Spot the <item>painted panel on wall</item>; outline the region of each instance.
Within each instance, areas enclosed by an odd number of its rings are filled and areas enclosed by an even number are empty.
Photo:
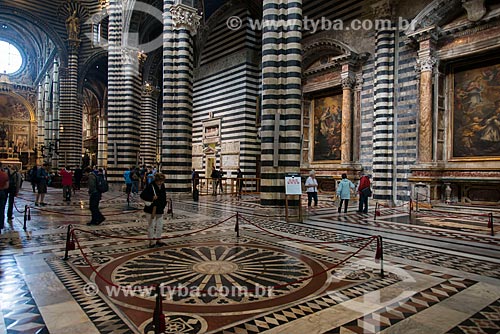
[[[480,65],[466,67],[464,66],[455,68],[453,74],[453,87],[452,134],[453,158],[466,159],[481,157],[489,157],[500,160],[500,63],[484,65]]]
[[[313,136],[314,140],[313,151],[313,161],[318,162],[337,161],[341,159],[341,130],[342,112],[341,108],[342,104],[342,94],[332,95],[333,96],[315,98],[313,101]]]

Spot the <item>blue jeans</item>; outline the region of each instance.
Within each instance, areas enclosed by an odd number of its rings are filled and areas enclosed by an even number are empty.
[[[368,196],[363,195],[363,193],[360,193],[359,203],[358,212],[362,212],[367,213],[368,211]]]

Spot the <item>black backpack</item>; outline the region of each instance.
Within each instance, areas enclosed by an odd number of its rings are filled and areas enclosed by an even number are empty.
[[[103,174],[98,174],[96,177],[96,185],[97,189],[100,193],[104,193],[108,191],[109,189],[108,183],[107,182]]]

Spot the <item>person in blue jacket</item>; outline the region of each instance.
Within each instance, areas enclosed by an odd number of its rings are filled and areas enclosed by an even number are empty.
[[[337,188],[337,193],[340,199],[340,203],[338,209],[338,213],[342,212],[341,211],[342,205],[344,202],[344,213],[347,213],[348,204],[351,194],[350,188],[354,190],[355,186],[351,181],[347,179],[347,174],[343,173],[345,174],[342,174],[342,179],[339,183],[338,190]]]

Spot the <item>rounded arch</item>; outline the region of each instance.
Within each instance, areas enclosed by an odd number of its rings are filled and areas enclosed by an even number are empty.
[[[197,37],[195,45],[195,68],[199,66],[201,59],[202,54],[209,37],[212,32],[216,27],[219,22],[226,19],[239,10],[244,9],[250,10],[248,4],[239,1],[235,3],[231,1],[228,1],[216,10],[209,18],[204,25],[200,27]]]
[[[104,58],[108,58],[108,52],[104,49],[100,49],[100,50],[94,53],[86,59],[84,63],[81,68],[78,83],[78,93],[81,94],[83,93],[84,81],[87,75],[94,65],[97,62]]]
[[[419,13],[415,17],[412,21],[408,28],[405,30],[405,34],[408,35],[418,30],[435,25],[437,26],[444,23],[442,21],[463,11],[462,2],[461,0],[435,0],[430,3]]]
[[[32,122],[36,121],[36,116],[34,106],[32,106],[28,100],[21,95],[18,94],[12,91],[2,91],[1,90],[0,95],[6,95],[11,97],[18,101],[26,108],[29,113],[30,117],[30,121]]]
[[[325,37],[322,38],[306,41],[303,46],[302,52],[303,58],[302,63],[304,68],[308,68],[311,64],[322,56],[326,54],[334,54],[340,56],[344,56],[345,59],[357,58],[359,54],[355,49],[348,45],[342,42],[332,38]]]
[[[60,59],[65,60],[67,59],[67,48],[65,43],[60,36],[53,27],[53,25],[48,24],[43,20],[39,17],[34,15],[27,11],[19,8],[15,8],[8,6],[4,6],[3,14],[13,17],[19,20],[20,22],[27,21],[31,24],[37,27],[46,34],[54,44],[60,57]]]

